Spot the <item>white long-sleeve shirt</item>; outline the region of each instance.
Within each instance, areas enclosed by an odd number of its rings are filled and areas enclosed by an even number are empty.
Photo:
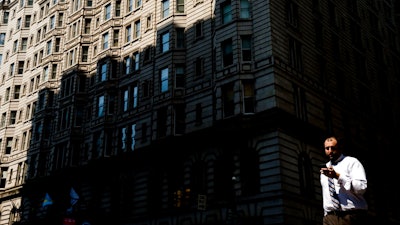
[[[363,166],[360,161],[356,158],[349,156],[344,156],[343,153],[333,165],[331,162],[326,163],[327,167],[332,166],[336,172],[340,174],[339,179],[334,179],[335,187],[336,192],[338,196],[342,211],[345,211],[357,209],[362,209],[367,210],[368,206],[366,201],[363,195],[366,191],[367,187],[367,183],[366,174]],[[322,186],[323,206],[324,211],[325,215],[330,211],[334,210],[329,191],[328,182],[328,177],[322,174],[320,176],[320,181]]]

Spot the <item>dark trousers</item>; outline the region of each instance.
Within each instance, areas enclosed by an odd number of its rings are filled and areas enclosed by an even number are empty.
[[[367,224],[367,220],[368,214],[366,210],[356,210],[354,211],[346,212],[342,212],[330,213],[323,218],[323,225],[363,225]]]

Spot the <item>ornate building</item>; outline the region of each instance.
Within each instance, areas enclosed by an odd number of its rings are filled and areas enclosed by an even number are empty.
[[[322,147],[325,135],[334,134],[345,138],[346,154],[358,157],[366,166],[369,188],[366,196],[369,202],[371,219],[386,224],[400,224],[398,196],[388,196],[397,189],[386,181],[392,177],[384,171],[395,171],[400,137],[400,79],[399,2],[394,0],[278,0],[174,0],[21,0],[3,1],[0,5],[0,224],[54,224],[189,225],[199,224],[306,225],[322,224],[322,205],[318,165],[325,161]]]

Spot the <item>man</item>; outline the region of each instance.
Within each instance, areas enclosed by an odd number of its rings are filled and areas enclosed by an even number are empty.
[[[322,187],[323,206],[324,212],[323,225],[352,225],[365,224],[368,206],[364,196],[363,196],[367,189],[367,181],[364,168],[360,161],[356,158],[344,155],[342,152],[341,146],[336,137],[328,137],[324,143],[324,148],[326,156],[331,160],[326,163],[326,168],[321,168],[320,173],[321,173],[320,180]],[[329,178],[333,178],[332,192],[330,191]]]

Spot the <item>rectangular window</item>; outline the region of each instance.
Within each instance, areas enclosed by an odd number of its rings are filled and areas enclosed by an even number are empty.
[[[115,29],[113,32],[113,46],[116,47],[119,45],[119,29]]]
[[[115,6],[115,16],[117,17],[121,16],[121,1],[116,1]]]
[[[100,72],[99,81],[105,81],[107,77],[108,68],[107,63],[102,63],[104,64],[101,64],[100,68]]]
[[[161,70],[160,75],[160,90],[161,92],[165,92],[168,91],[168,68],[165,68]]]
[[[176,48],[184,48],[185,46],[185,39],[184,28],[177,28],[176,31],[176,37],[177,35],[176,42]]]
[[[134,34],[134,38],[136,38],[136,39],[140,37],[141,25],[140,20],[136,20],[138,21],[135,21],[134,25],[135,27]]]
[[[85,19],[84,32],[85,34],[89,34],[90,32],[91,23],[91,19]]]
[[[250,18],[250,5],[249,0],[240,0],[240,18],[246,19]]]
[[[222,24],[225,24],[232,21],[232,8],[230,0],[227,1],[223,3],[222,3],[221,7],[222,17],[221,15],[222,20]]]
[[[134,11],[133,10],[133,8],[134,0],[128,0],[128,12]]]
[[[169,0],[162,0],[162,13],[161,18],[165,18],[169,16]]]
[[[111,17],[111,4],[109,4],[105,6],[104,16],[104,20],[109,20]]]
[[[24,61],[18,61],[18,69],[17,73],[19,74],[23,74],[24,68]]]
[[[194,65],[195,63],[194,67],[195,65],[195,75],[197,78],[203,76],[203,59],[200,57],[198,57],[195,62]]]
[[[55,16],[54,15],[50,17],[50,26],[49,24],[50,29],[54,29],[55,27]]]
[[[185,70],[183,65],[177,65],[175,71],[175,88],[183,88],[184,86],[184,82]]]
[[[255,111],[255,99],[254,94],[255,96],[254,89],[254,82],[251,80],[243,80],[242,84],[243,86],[242,91],[243,101],[243,105],[244,113],[254,113]]]
[[[103,34],[103,50],[108,49],[108,45],[109,37],[108,31],[107,33]]]
[[[89,52],[89,46],[82,46],[82,62],[88,62]]]
[[[57,66],[58,68],[57,64],[52,64],[51,79],[55,79],[57,76]]]
[[[25,17],[25,21],[24,26],[25,28],[29,28],[31,23],[31,15],[26,15]]]
[[[137,8],[141,6],[142,4],[142,0],[135,0],[135,7]]]
[[[229,39],[222,42],[223,64],[223,66],[226,67],[233,64],[233,52],[232,41],[233,40]]]
[[[252,49],[251,40],[251,36],[241,36],[241,40],[242,54],[242,61],[251,61],[251,53],[252,55],[251,47]]]
[[[55,48],[55,52],[59,52],[60,50],[60,45],[61,39],[60,38],[56,38]]]
[[[176,0],[176,12],[180,13],[184,13],[184,0]]]
[[[100,117],[104,116],[105,107],[104,103],[105,104],[104,96],[99,96],[97,99],[97,103],[98,107],[97,112],[98,110],[97,116]]]
[[[15,99],[19,99],[20,95],[21,86],[19,85],[15,85],[14,88],[14,94],[13,98]]]
[[[135,62],[134,67],[134,71],[138,71],[140,68],[140,54],[139,52],[135,52],[134,55],[134,64]]]
[[[203,23],[201,20],[199,23],[198,21],[195,25],[195,38],[201,38],[203,35]]]
[[[10,114],[9,125],[14,125],[16,123],[16,119],[17,111],[11,111]]]
[[[302,71],[303,66],[302,63],[301,44],[296,40],[292,38],[290,38],[289,43],[289,53],[290,67],[291,65],[293,69],[294,68],[299,71]]]
[[[27,50],[27,46],[28,40],[27,38],[22,38],[21,41],[21,51],[26,51]]]
[[[3,24],[8,24],[9,14],[9,12],[8,11],[4,11],[3,16]]]
[[[136,84],[132,86],[132,91],[131,89],[132,93],[132,108],[137,108],[138,100],[138,87]]]
[[[170,38],[169,37],[169,33],[167,32],[161,35],[161,52],[163,53],[168,51],[169,49],[169,42]]]
[[[298,5],[295,3],[291,1],[290,0],[287,4],[287,19],[288,23],[292,25],[292,26],[297,28],[298,26],[298,21],[299,17],[298,12]]]
[[[0,45],[4,45],[5,41],[5,39],[6,33],[0,33]]]
[[[131,35],[132,29],[130,25],[128,25],[125,30],[125,42],[130,42],[131,40]]]
[[[131,71],[131,58],[132,57],[128,56],[124,58],[124,66],[125,74],[129,74]]]
[[[129,105],[129,90],[127,89],[126,88],[123,92],[123,110],[125,113],[128,109]]]
[[[46,54],[49,55],[51,54],[52,46],[52,40],[49,40],[47,43],[46,50]]]

